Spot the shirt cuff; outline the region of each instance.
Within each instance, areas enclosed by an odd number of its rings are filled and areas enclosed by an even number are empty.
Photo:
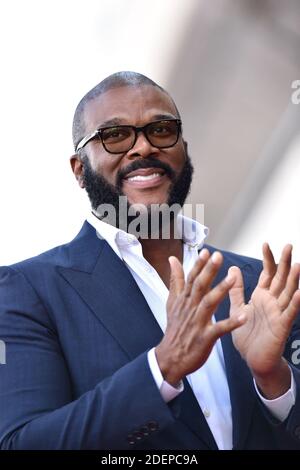
[[[159,367],[156,357],[155,352],[155,348],[152,348],[147,354],[149,366],[153,376],[155,382],[159,390],[164,401],[167,403],[172,400],[176,397],[184,390],[184,385],[182,380],[179,384],[178,387],[174,387],[164,380]]]
[[[296,386],[293,374],[290,367],[291,375],[291,386],[289,390],[283,395],[272,400],[268,400],[261,395],[254,379],[254,385],[257,393],[260,399],[273,416],[282,422],[287,418],[289,414],[291,409],[295,403],[296,395]]]

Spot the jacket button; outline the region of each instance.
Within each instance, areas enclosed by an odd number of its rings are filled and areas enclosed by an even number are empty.
[[[148,436],[149,434],[149,430],[148,426],[143,426],[140,428],[140,432],[145,436]]]
[[[294,434],[299,440],[300,438],[300,426],[297,426],[294,430]]]
[[[136,441],[135,440],[133,434],[129,434],[127,437],[127,440],[130,445],[134,445]]]
[[[133,436],[136,441],[140,441],[143,437],[143,433],[139,431],[134,431],[133,434]]]
[[[147,426],[150,432],[154,432],[158,430],[158,423],[155,421],[150,421]]]

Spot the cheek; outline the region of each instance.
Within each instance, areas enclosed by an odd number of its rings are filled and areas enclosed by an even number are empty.
[[[120,167],[119,163],[119,159],[111,157],[106,155],[108,154],[103,155],[99,155],[99,151],[97,154],[91,152],[90,157],[91,166],[96,173],[104,177],[108,181],[114,185],[116,181],[116,177],[119,167]]]
[[[176,172],[177,173],[181,173],[179,172],[183,169],[186,159],[186,153],[184,148],[183,145],[181,145],[178,150],[173,156],[174,157],[170,157],[170,163],[172,164],[173,168]]]

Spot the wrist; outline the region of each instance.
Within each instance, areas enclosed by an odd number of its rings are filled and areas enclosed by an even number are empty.
[[[275,399],[283,395],[290,389],[291,385],[291,371],[289,366],[287,362],[284,358],[281,358],[277,365],[269,371],[265,373],[259,373],[252,370],[252,374],[259,389],[262,394],[266,399],[271,400]]]
[[[173,361],[169,357],[160,345],[155,348],[155,354],[157,362],[163,378],[168,384],[176,388],[178,388],[183,377],[179,374],[178,365],[175,365]]]

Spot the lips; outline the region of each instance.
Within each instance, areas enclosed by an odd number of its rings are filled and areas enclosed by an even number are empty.
[[[127,174],[125,178],[124,179],[128,180],[132,180],[133,178],[138,181],[138,177],[141,177],[140,180],[145,179],[143,180],[149,179],[154,176],[153,175],[157,176],[161,176],[165,174],[164,170],[160,168],[154,168],[150,167],[152,168],[141,168],[131,172]]]
[[[134,186],[138,188],[151,188],[160,185],[166,178],[165,170],[158,168],[141,168],[139,169],[128,173],[124,179],[124,183]]]

